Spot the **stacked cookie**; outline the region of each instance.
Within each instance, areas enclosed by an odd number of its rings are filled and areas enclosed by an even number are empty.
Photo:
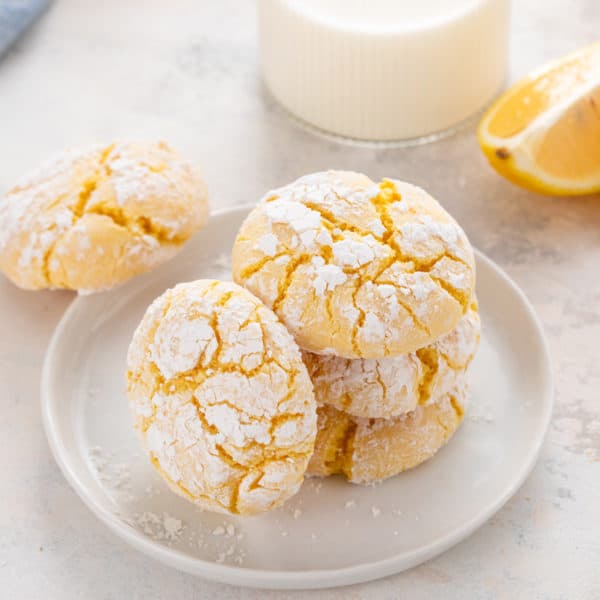
[[[273,309],[301,347],[319,405],[317,439],[308,472],[319,475],[342,473],[353,483],[381,480],[429,459],[450,437],[461,422],[467,393],[466,371],[479,343],[479,321],[475,296],[475,266],[472,248],[463,230],[431,196],[415,186],[388,178],[377,184],[359,173],[331,171],[309,175],[266,195],[243,223],[233,249],[233,278]]]

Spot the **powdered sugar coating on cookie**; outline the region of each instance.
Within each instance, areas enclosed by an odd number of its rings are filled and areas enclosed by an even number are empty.
[[[480,324],[476,302],[473,302],[453,330],[429,346],[408,354],[380,359],[347,359],[304,352],[303,357],[313,384],[317,403],[330,405],[357,417],[374,418],[390,418],[413,410],[419,405],[424,405],[444,396],[463,382],[464,374],[477,350],[480,334]]]
[[[0,268],[16,284],[24,289],[65,288],[90,292],[109,288],[170,259],[188,238],[205,224],[208,214],[206,186],[198,172],[165,142],[151,143],[120,143],[68,151],[42,165],[34,172],[15,185],[0,202]]]
[[[136,427],[154,465],[176,492],[208,510],[239,514],[254,514],[266,511],[282,503],[299,489],[313,448],[316,432],[316,406],[311,383],[294,340],[272,312],[247,291],[233,283],[210,280],[179,284],[152,303],[135,333],[128,354],[128,393]]]
[[[252,291],[277,313],[303,349],[322,354],[330,353],[347,358],[379,358],[411,352],[432,342],[452,329],[466,310],[474,288],[475,270],[472,249],[463,231],[432,197],[416,186],[388,179],[376,184],[359,173],[330,171],[306,176],[285,187],[269,192],[250,214],[240,229],[233,251],[233,278]]]

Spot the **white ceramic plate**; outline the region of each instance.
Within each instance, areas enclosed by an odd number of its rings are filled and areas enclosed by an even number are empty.
[[[66,478],[91,510],[115,532],[142,552],[181,570],[223,582],[258,587],[289,588],[329,587],[369,580],[403,570],[429,559],[465,538],[490,517],[513,495],[533,467],[549,422],[552,406],[551,370],[542,331],[529,303],[512,281],[484,256],[477,254],[478,290],[483,326],[481,348],[472,366],[473,394],[465,422],[456,435],[430,462],[373,487],[357,487],[338,478],[307,480],[298,495],[276,512],[256,518],[229,517],[203,512],[168,490],[142,453],[130,421],[124,381],[126,349],[134,329],[151,300],[176,283],[206,277],[227,277],[229,254],[236,231],[248,211],[247,207],[214,214],[207,229],[193,240],[176,260],[114,291],[75,299],[58,326],[45,359],[41,393],[45,426],[51,449]]]

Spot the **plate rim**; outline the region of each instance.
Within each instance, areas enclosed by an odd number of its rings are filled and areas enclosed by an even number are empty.
[[[268,570],[229,565],[192,557],[178,550],[164,546],[130,526],[87,494],[67,461],[56,422],[50,385],[59,344],[72,315],[86,299],[84,295],[75,297],[63,314],[55,328],[45,354],[40,382],[40,396],[43,428],[54,459],[68,483],[91,512],[114,533],[143,554],[181,571],[217,582],[266,589],[308,589],[329,588],[371,581],[407,570],[440,554],[467,538],[502,508],[527,479],[537,461],[549,427],[554,405],[554,387],[552,366],[548,344],[543,327],[531,303],[523,291],[503,269],[483,253],[474,247],[476,259],[494,272],[521,302],[534,329],[542,351],[540,368],[543,375],[540,398],[543,411],[536,439],[522,464],[520,472],[505,492],[470,519],[441,538],[408,552],[393,555],[383,559],[335,569],[309,570]],[[211,212],[210,219],[227,218],[240,213],[247,214],[253,205],[244,204],[224,208]]]

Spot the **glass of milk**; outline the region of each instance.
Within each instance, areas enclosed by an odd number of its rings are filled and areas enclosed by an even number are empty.
[[[353,139],[392,142],[431,139],[453,128],[485,106],[501,88],[507,74],[510,0],[258,0],[262,71],[266,85],[274,97],[297,118],[323,131]]]

